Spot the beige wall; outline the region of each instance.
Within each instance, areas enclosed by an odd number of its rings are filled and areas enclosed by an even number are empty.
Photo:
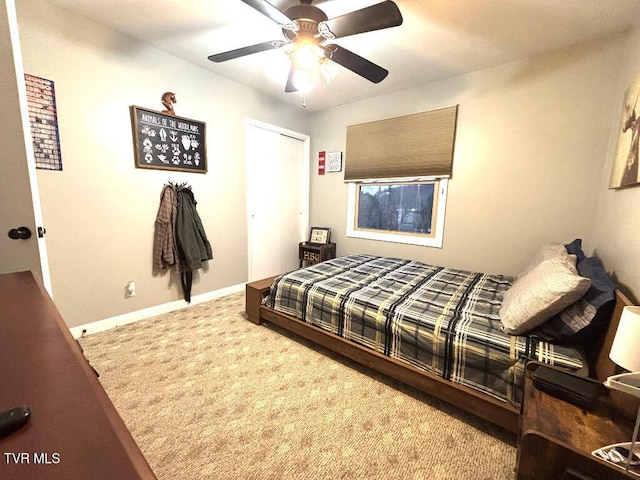
[[[199,68],[39,0],[17,0],[25,71],[56,81],[64,172],[38,171],[55,301],[70,326],[80,325],[180,299],[180,289],[167,275],[155,277],[150,273],[153,227],[161,188],[165,181],[188,181],[193,187],[203,221],[214,247],[215,258],[197,278],[192,292],[196,295],[247,281],[247,238],[245,214],[243,123],[246,116],[312,135],[312,152],[345,150],[346,125],[460,104],[453,179],[450,184],[443,249],[436,249],[345,238],[346,190],[341,174],[312,175],[311,223],[332,228],[339,254],[360,252],[407,257],[442,265],[499,273],[516,273],[540,244],[551,240],[568,241],[581,236],[589,253],[595,250],[610,270],[640,293],[640,269],[633,260],[638,230],[637,187],[614,193],[606,189],[613,147],[611,140],[624,89],[637,70],[640,36],[621,36],[472,73],[385,96],[349,104],[311,115]],[[207,122],[209,174],[203,175],[134,169],[129,105],[160,109],[159,95],[168,89],[178,93],[177,114]],[[128,280],[137,281],[137,297],[124,299],[124,287]]]
[[[245,282],[247,278],[247,243],[243,131],[245,116],[303,133],[309,133],[307,114],[300,108],[291,107],[89,21],[42,1],[18,0],[17,5],[25,72],[55,81],[63,163],[63,172],[38,171],[55,303],[70,326],[76,326],[181,299],[181,289],[169,275],[153,277],[151,267],[153,231],[161,189],[166,181],[191,183],[198,204],[198,210],[214,250],[214,260],[196,277],[192,294],[196,295]],[[134,167],[129,105],[161,110],[160,95],[167,90],[176,92],[178,102],[175,106],[177,114],[207,122],[208,173],[204,175],[138,169]],[[125,300],[124,287],[130,279],[137,283],[137,296]]]
[[[621,67],[620,52],[625,49],[627,37],[617,37],[515,62],[404,91],[338,107],[315,114],[312,119],[312,156],[319,151],[344,151],[347,125],[407,114],[459,103],[459,110],[452,179],[449,184],[443,249],[438,249],[345,238],[347,190],[342,174],[312,175],[311,221],[314,225],[331,227],[339,255],[358,252],[405,257],[440,265],[495,273],[516,274],[540,245],[549,241],[567,242],[581,236],[590,245],[610,132],[611,113],[618,96],[618,73]]]
[[[622,69],[619,76],[615,96],[615,106],[612,112],[610,138],[606,164],[602,170],[601,187],[596,221],[594,226],[592,246],[605,265],[609,268],[618,284],[636,299],[640,301],[640,185],[617,190],[608,189],[617,140],[621,123],[622,109],[625,93],[633,81],[640,73],[640,27],[631,35],[624,48],[619,52],[622,59]]]

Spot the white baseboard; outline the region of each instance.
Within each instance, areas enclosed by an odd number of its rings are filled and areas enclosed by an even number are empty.
[[[69,329],[75,339],[84,336],[132,323],[155,316],[185,308],[232,294],[242,292],[245,288],[245,283],[236,285],[198,295],[191,298],[191,304],[186,304],[184,300],[179,300],[109,318],[78,326]]]

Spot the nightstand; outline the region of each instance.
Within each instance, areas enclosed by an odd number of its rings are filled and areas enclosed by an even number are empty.
[[[336,257],[336,243],[320,244],[315,244],[307,242],[301,242],[299,245],[299,252],[300,268],[304,265],[302,264],[311,265],[327,260],[332,259]]]
[[[592,455],[591,452],[601,447],[615,443],[631,441],[633,422],[621,414],[613,404],[612,399],[619,392],[609,392],[609,396],[602,396],[594,408],[586,410],[541,391],[534,386],[532,378],[533,372],[541,365],[533,362],[527,365],[525,376],[525,386],[521,417],[517,472],[517,480],[561,479],[574,480],[625,480],[638,477]],[[624,403],[631,402],[632,397],[628,396]]]

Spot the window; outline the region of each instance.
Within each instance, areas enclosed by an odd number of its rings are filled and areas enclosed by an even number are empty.
[[[443,241],[444,217],[448,180],[452,174],[452,168],[458,105],[433,110],[365,123],[347,126],[345,180],[349,186],[347,224],[347,236],[441,248]]]
[[[448,179],[425,179],[412,181],[394,181],[356,182],[349,183],[349,194],[347,236],[435,247],[442,247],[446,195]]]

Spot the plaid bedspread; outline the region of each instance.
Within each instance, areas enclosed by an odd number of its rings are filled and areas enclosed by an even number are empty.
[[[574,370],[584,366],[579,352],[570,348],[543,342],[535,338],[510,336],[500,329],[499,310],[503,295],[513,281],[512,277],[456,270],[408,260],[366,255],[351,255],[327,261],[282,275],[275,280],[265,304],[276,310],[290,315],[383,354],[456,383],[461,384],[516,406],[521,403],[525,364],[532,359]]]

